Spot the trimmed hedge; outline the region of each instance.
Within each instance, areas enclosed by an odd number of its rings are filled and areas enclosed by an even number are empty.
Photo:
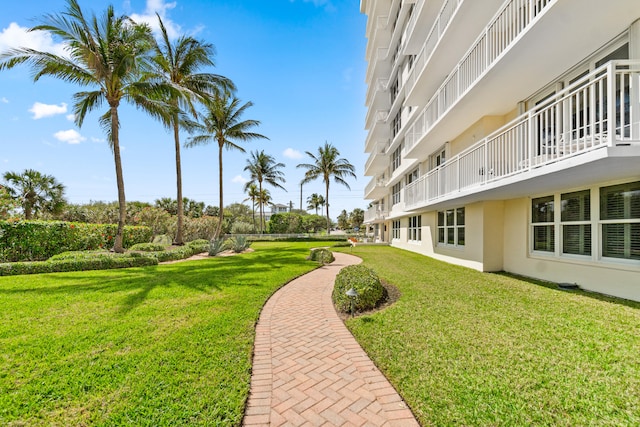
[[[334,287],[332,294],[332,298],[337,310],[347,313],[351,311],[351,299],[345,293],[352,287],[357,291],[358,295],[354,300],[354,311],[363,311],[375,308],[385,298],[385,290],[377,274],[372,270],[362,265],[352,265],[343,268],[336,277]]]
[[[316,261],[323,265],[333,262],[335,258],[332,252],[326,248],[312,248],[310,254],[310,255],[307,259],[312,261]]]
[[[167,245],[155,243],[138,243],[129,248],[129,250],[134,251],[152,252],[157,251],[162,251],[166,249]]]
[[[159,261],[152,257],[132,257],[119,254],[121,256],[105,256],[89,258],[84,258],[80,257],[45,261],[2,263],[0,265],[0,276],[46,273],[97,270],[124,268],[157,265]]]
[[[93,224],[56,221],[0,221],[0,262],[34,261],[47,259],[54,255],[67,251],[92,250],[112,247],[117,229],[117,224]],[[125,226],[123,236],[123,246],[126,248],[138,243],[150,242],[152,235],[150,227],[136,226]]]

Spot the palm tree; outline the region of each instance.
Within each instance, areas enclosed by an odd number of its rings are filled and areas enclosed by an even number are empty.
[[[280,169],[286,166],[282,163],[276,163],[273,156],[265,154],[264,151],[256,151],[251,153],[251,157],[248,159],[244,170],[250,172],[250,179],[249,183],[258,183],[258,192],[261,193],[263,188],[262,185],[264,182],[278,188],[286,190],[280,183],[285,183],[284,174]],[[263,209],[264,204],[260,203],[260,233],[263,233],[264,214]]]
[[[41,23],[30,30],[48,31],[61,38],[67,47],[68,58],[28,48],[12,49],[0,56],[0,70],[12,68],[24,62],[33,68],[34,82],[47,75],[85,87],[96,87],[91,91],[84,91],[74,94],[74,107],[75,123],[81,128],[87,113],[101,107],[106,102],[109,108],[98,120],[105,131],[114,157],[118,195],[119,215],[117,232],[114,241],[114,251],[125,252],[122,244],[123,230],[126,218],[126,202],[120,150],[118,109],[122,101],[128,101],[161,120],[166,106],[152,99],[161,99],[159,93],[169,91],[165,86],[143,81],[141,74],[151,66],[149,54],[154,43],[150,28],[146,25],[136,23],[126,16],[116,16],[111,4],[99,20],[94,14],[88,21],[76,0],[69,0],[66,11],[59,14],[46,15]]]
[[[321,177],[325,185],[325,193],[327,226],[327,233],[330,234],[331,223],[329,215],[329,185],[332,176],[335,182],[343,185],[350,189],[350,187],[344,179],[349,176],[356,178],[355,172],[355,168],[347,159],[339,158],[340,154],[335,147],[327,142],[323,146],[319,147],[317,155],[307,151],[306,153],[313,161],[314,163],[300,164],[296,167],[306,169],[305,175],[302,183],[307,183]]]
[[[165,120],[173,131],[175,151],[177,198],[177,230],[175,238],[175,244],[180,245],[184,244],[183,238],[184,210],[182,187],[180,145],[179,128],[184,127],[189,128],[189,124],[181,119],[180,112],[187,111],[197,118],[197,113],[193,101],[221,88],[233,88],[233,83],[228,79],[219,75],[207,73],[197,73],[200,68],[208,66],[215,66],[213,59],[216,50],[213,45],[188,36],[181,36],[173,44],[170,40],[161,17],[157,15],[159,21],[161,40],[154,47],[153,65],[154,69],[146,76],[152,81],[162,82],[175,89],[168,93],[168,97],[164,100],[169,106]]]
[[[268,189],[263,189],[260,191],[258,191],[257,197],[256,199],[257,203],[261,206],[265,206],[270,204],[272,200],[272,198]],[[261,230],[263,229],[264,223],[264,217],[262,217],[261,220]]]
[[[255,216],[255,208],[256,200],[259,195],[259,191],[257,186],[253,182],[248,182],[245,186],[245,191],[247,192],[248,198],[243,200],[243,202],[246,201],[251,200],[252,204],[252,214],[253,224],[254,234],[256,229]]]
[[[245,149],[232,141],[236,140],[243,142],[261,138],[269,139],[263,135],[248,131],[261,123],[256,120],[241,120],[241,117],[246,110],[253,105],[250,101],[240,106],[241,101],[234,96],[227,90],[213,93],[207,100],[205,104],[207,110],[206,115],[202,118],[203,122],[200,128],[203,133],[190,138],[187,147],[206,144],[213,142],[217,143],[219,150],[218,154],[219,170],[219,219],[214,239],[219,237],[222,225],[223,215],[223,148],[232,149],[237,149],[244,153]]]
[[[44,174],[32,169],[27,169],[23,173],[19,174],[15,172],[6,172],[3,177],[7,184],[6,189],[11,197],[18,202],[22,209],[26,220],[30,220],[41,211],[46,211],[55,213],[60,211],[65,202],[64,197],[65,186],[57,181],[53,176]]]
[[[307,209],[315,209],[315,213],[317,216],[318,212],[318,208],[321,208],[325,203],[324,197],[323,196],[316,193],[311,194],[307,199],[308,204]]]

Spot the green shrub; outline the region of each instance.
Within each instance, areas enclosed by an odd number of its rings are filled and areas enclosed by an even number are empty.
[[[45,260],[56,254],[67,251],[90,250],[113,247],[117,224],[97,224],[77,223],[58,221],[0,221],[0,262],[32,261]],[[151,231],[148,227],[134,226],[125,226],[123,234],[123,247],[129,247],[137,243],[147,242],[151,240]]]
[[[141,251],[146,252],[161,251],[165,250],[167,246],[162,244],[154,243],[138,243],[129,248],[130,251]]]
[[[345,312],[350,312],[351,308],[351,298],[345,294],[349,289],[354,288],[358,294],[354,301],[354,311],[363,311],[375,308],[385,298],[385,290],[380,280],[374,271],[362,265],[352,265],[343,268],[336,277],[334,287],[332,294],[332,299],[338,311]]]
[[[96,257],[86,258],[79,257],[55,260],[26,262],[0,263],[0,276],[61,272],[97,270],[123,268],[157,265],[158,261],[151,257],[132,257],[121,254],[114,254]]]
[[[333,253],[329,249],[325,248],[312,248],[310,254],[310,256],[306,259],[316,261],[323,265],[333,262],[335,259]]]
[[[202,252],[206,251],[210,242],[206,239],[197,239],[187,243],[188,246],[202,248],[200,247],[204,247],[204,249]]]
[[[212,239],[210,243],[208,252],[209,256],[215,256],[227,249],[228,243],[223,239],[219,238],[217,239]]]
[[[249,241],[247,237],[242,235],[238,235],[231,239],[229,245],[232,250],[236,253],[241,253],[250,247],[251,242]]]

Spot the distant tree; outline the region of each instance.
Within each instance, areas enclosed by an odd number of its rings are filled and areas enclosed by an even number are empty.
[[[0,219],[6,219],[13,215],[18,207],[19,209],[19,204],[10,195],[7,189],[0,184]]]
[[[338,215],[337,220],[338,229],[339,228],[345,230],[349,228],[349,218],[346,210],[342,210],[342,212]]]
[[[22,209],[25,219],[29,220],[37,216],[40,211],[55,213],[59,213],[65,204],[64,195],[65,186],[58,182],[53,176],[44,174],[32,169],[28,169],[21,173],[11,172],[6,172],[3,176],[6,183],[5,187],[8,193],[19,205]]]
[[[215,52],[214,46],[196,39],[190,36],[181,36],[172,43],[161,17],[157,14],[160,30],[160,39],[154,46],[154,54],[152,60],[153,67],[146,77],[152,81],[160,82],[170,86],[173,90],[167,92],[163,100],[168,106],[165,112],[164,123],[173,131],[175,151],[177,198],[177,228],[175,243],[181,246],[184,242],[183,233],[184,213],[181,166],[179,128],[184,127],[189,128],[188,122],[181,120],[181,112],[186,111],[197,117],[194,101],[222,88],[234,86],[230,80],[220,75],[199,72],[200,68],[215,66],[213,59]]]
[[[256,200],[259,194],[259,190],[255,183],[247,183],[250,185],[245,186],[245,191],[247,192],[248,198],[242,201],[251,201],[252,205],[252,223],[255,232],[256,227],[255,214],[255,210]]]
[[[331,224],[331,220],[329,214],[329,185],[332,177],[335,182],[343,185],[350,189],[349,184],[344,180],[348,177],[356,177],[355,172],[355,167],[345,159],[339,158],[340,154],[336,148],[327,142],[323,146],[319,147],[317,155],[307,151],[306,154],[311,158],[313,162],[300,164],[297,167],[306,169],[305,177],[302,181],[303,184],[321,178],[325,184],[326,220],[327,218],[327,233],[330,234]]]
[[[253,105],[250,101],[242,105],[240,101],[227,90],[211,95],[205,103],[207,111],[199,128],[202,133],[190,138],[187,147],[206,144],[213,142],[217,144],[218,148],[219,181],[219,206],[220,220],[213,239],[217,239],[220,235],[224,213],[223,198],[223,148],[235,149],[244,153],[245,149],[234,141],[245,142],[255,139],[269,139],[263,135],[250,131],[253,128],[258,126],[260,122],[256,120],[240,120],[245,111]]]
[[[244,170],[249,172],[250,176],[250,180],[245,186],[245,191],[249,185],[257,183],[259,194],[263,189],[263,182],[274,187],[286,190],[282,184],[285,183],[284,173],[280,170],[286,166],[282,163],[276,162],[273,156],[265,154],[263,150],[259,151],[251,152],[251,156],[248,160]],[[259,203],[260,213],[260,233],[262,233],[264,228],[264,211],[263,213],[264,204]]]
[[[215,206],[207,205],[204,211],[204,215],[208,216],[212,216],[219,217],[219,207]]]
[[[257,201],[258,205],[267,206],[271,204],[272,198],[270,192],[266,189],[262,189],[262,190],[258,192],[258,194],[256,198],[256,203]]]
[[[324,216],[318,215],[302,215],[303,226],[304,230],[309,233],[315,233],[326,228],[326,220]]]
[[[355,208],[349,215],[349,221],[352,228],[361,228],[364,221],[364,212],[363,210],[359,208]]]
[[[325,200],[323,196],[316,193],[311,194],[307,199],[307,203],[308,203],[307,209],[314,209],[316,216],[318,213],[318,209],[322,207],[325,203]]]

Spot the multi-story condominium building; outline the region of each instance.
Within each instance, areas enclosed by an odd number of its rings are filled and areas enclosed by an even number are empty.
[[[376,238],[399,247],[483,271],[505,271],[560,283],[575,283],[584,289],[640,301],[640,1],[630,0],[361,0],[361,12],[367,14],[367,128],[365,174],[371,177],[364,194],[371,204],[364,221],[374,228]]]

